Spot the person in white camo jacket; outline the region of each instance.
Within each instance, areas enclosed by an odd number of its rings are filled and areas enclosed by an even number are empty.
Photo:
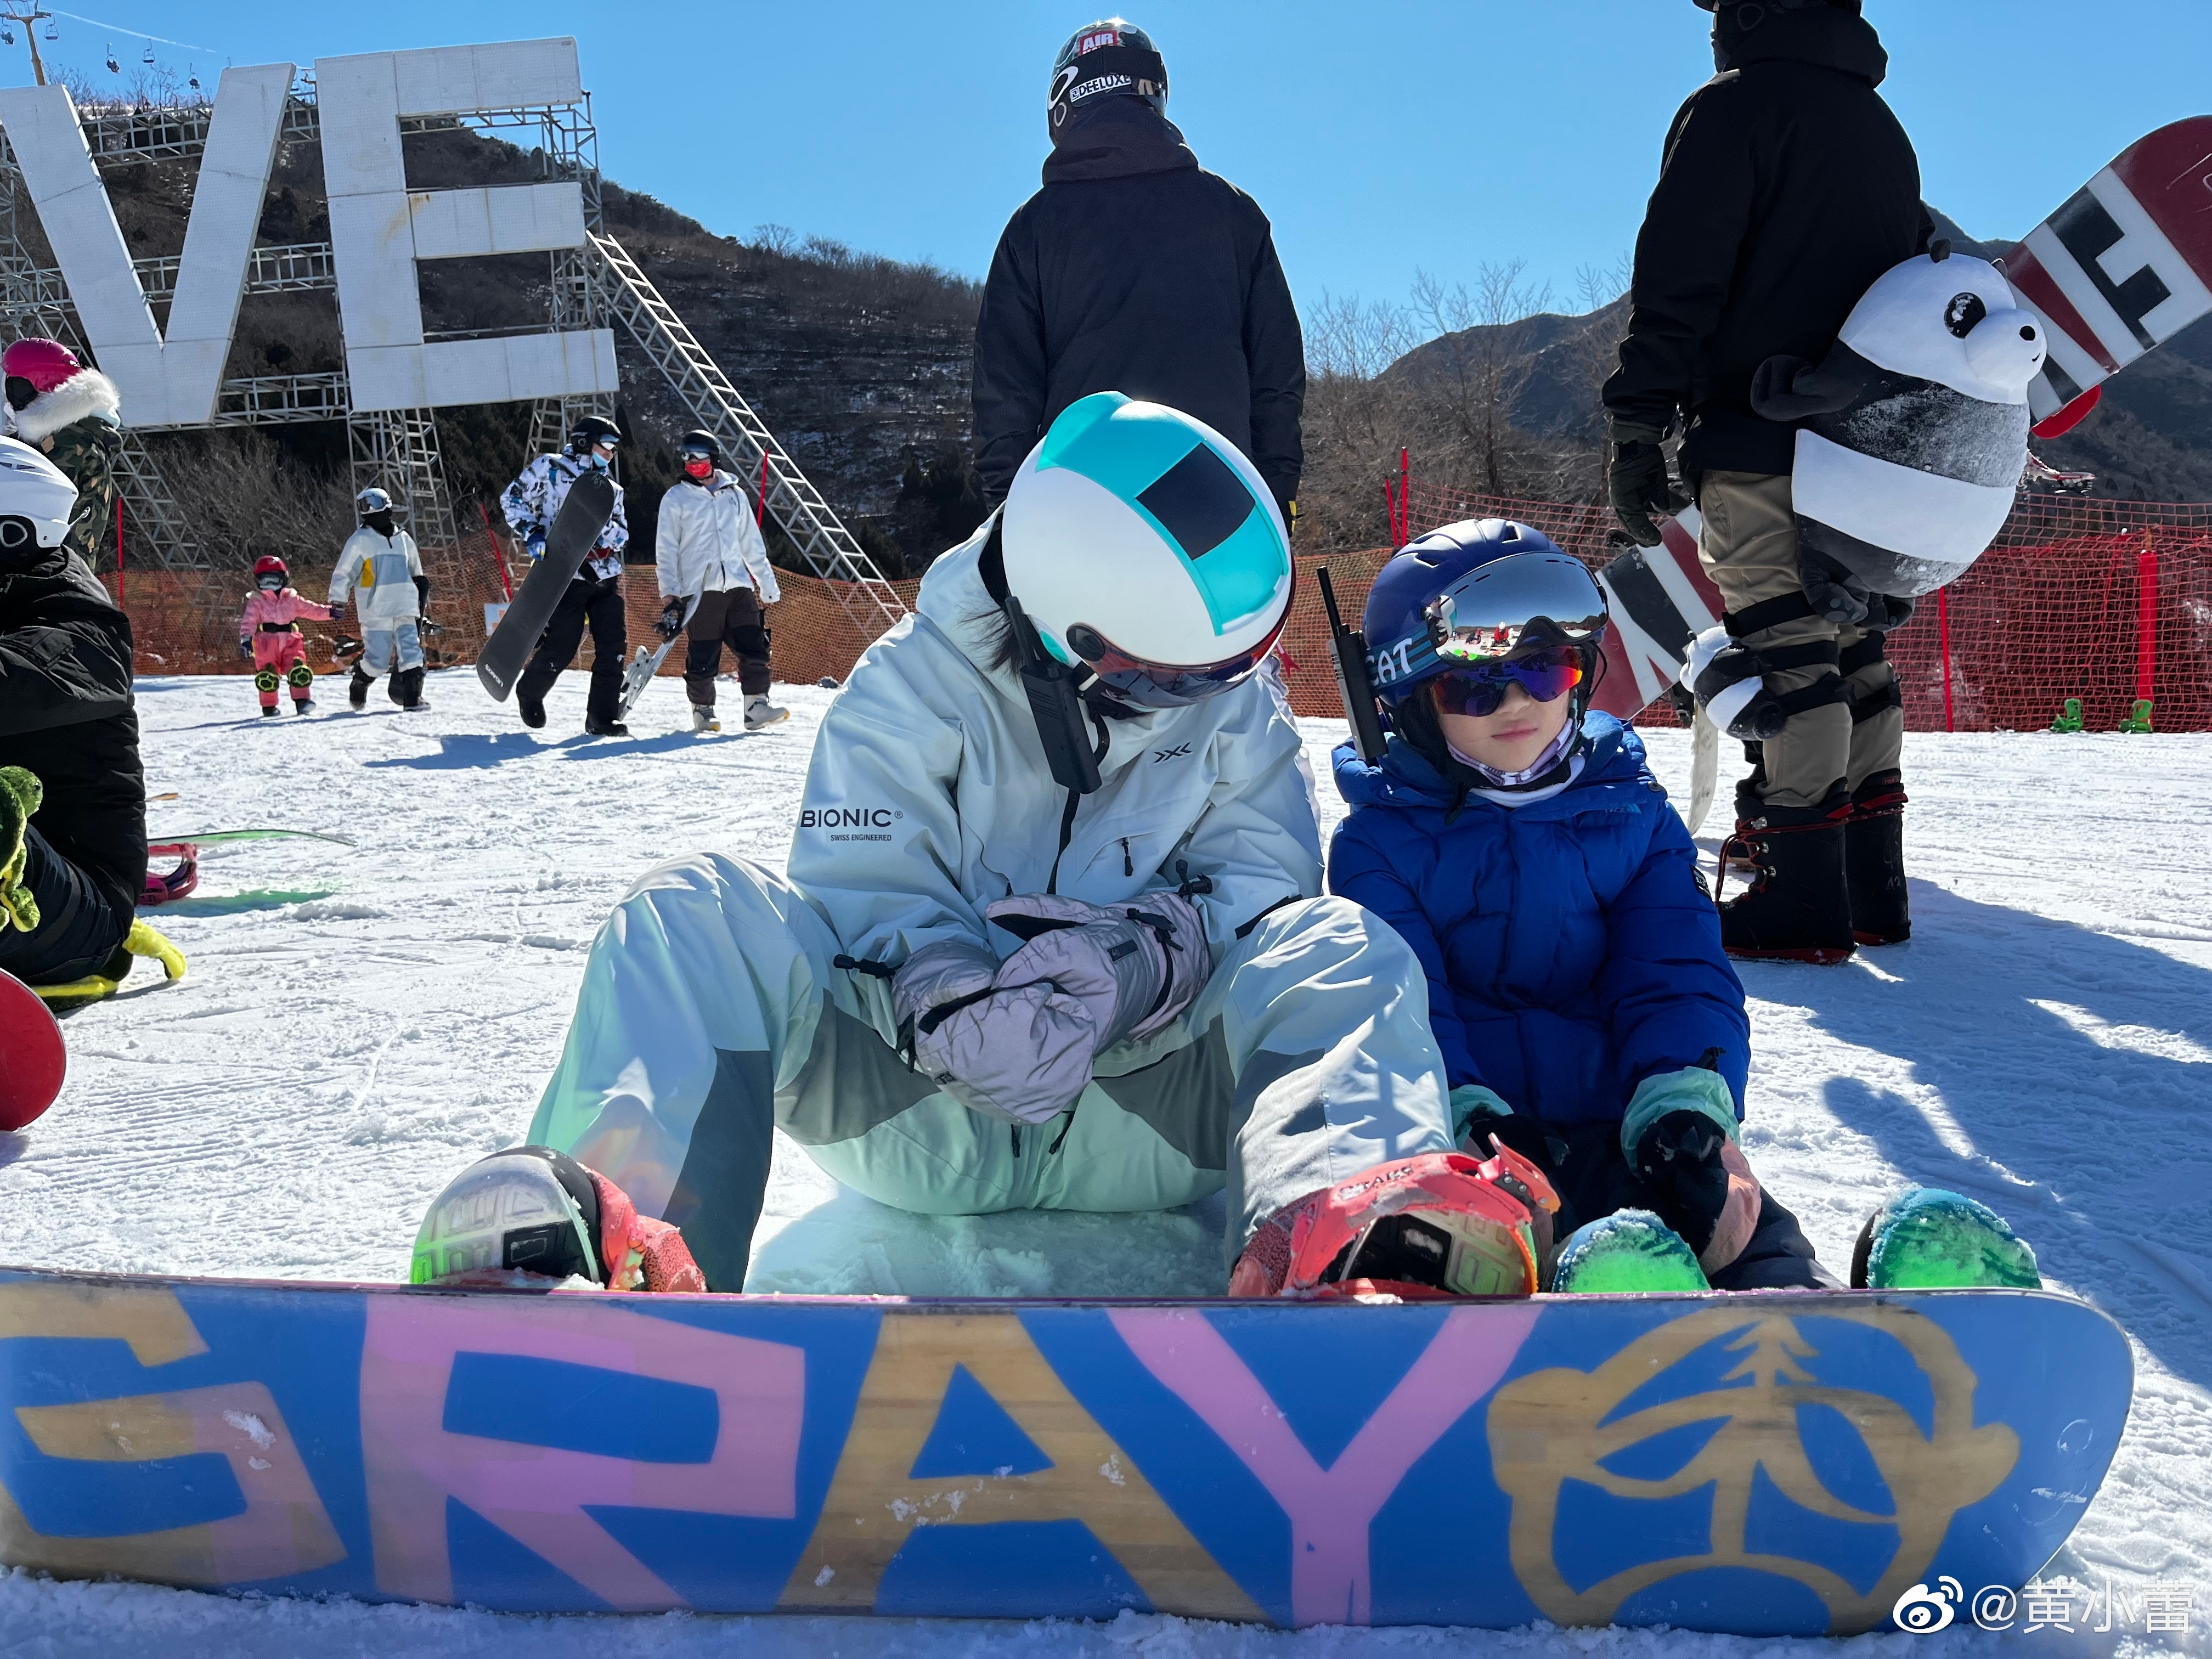
[[[573,659],[588,623],[595,653],[586,705],[586,732],[594,735],[628,736],[618,717],[627,639],[621,587],[622,552],[629,539],[621,487],[617,484],[613,510],[592,552],[564,592],[515,688],[518,709],[526,726],[539,728],[545,725],[544,696]],[[543,454],[531,462],[501,496],[502,514],[533,562],[542,556],[545,538],[576,477],[610,468],[621,434],[612,422],[589,416],[576,423],[563,453]]]
[[[754,731],[787,718],[788,710],[769,704],[770,643],[762,607],[780,601],[780,591],[751,502],[735,475],[718,468],[719,447],[711,433],[694,428],[680,441],[681,477],[663,495],[657,511],[655,535],[658,584],[665,605],[656,629],[668,641],[689,625],[684,682],[696,732],[720,730],[715,710],[715,683],[726,643],[738,658],[745,727]]]

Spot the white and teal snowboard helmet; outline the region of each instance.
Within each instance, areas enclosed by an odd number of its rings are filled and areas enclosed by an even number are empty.
[[[1193,703],[1229,689],[1254,673],[1274,646],[1288,616],[1294,577],[1287,532],[1270,489],[1248,459],[1211,427],[1176,410],[1109,392],[1090,394],[1063,410],[1016,474],[1008,491],[1000,532],[1006,587],[1036,626],[1044,647],[1062,663],[1089,670],[1106,693],[1133,705],[1155,709]]]

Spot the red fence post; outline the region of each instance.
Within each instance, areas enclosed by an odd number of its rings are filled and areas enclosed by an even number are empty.
[[[489,524],[488,512],[480,501],[479,512],[496,572],[499,575],[508,602],[513,600],[513,586],[509,573],[496,538]]]
[[[2136,686],[2135,696],[2139,702],[2154,700],[2158,639],[2159,562],[2150,530],[2143,531],[2143,549],[2137,554],[2138,611]]]
[[[1944,707],[1945,729],[1947,732],[1955,731],[1954,704],[1952,655],[1948,608],[1948,587],[1937,591],[1941,668]]]

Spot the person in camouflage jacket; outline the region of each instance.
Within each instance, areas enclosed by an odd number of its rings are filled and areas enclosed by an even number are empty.
[[[96,369],[86,368],[70,349],[51,339],[27,337],[12,343],[0,356],[12,435],[40,450],[76,485],[79,495],[64,545],[95,569],[100,567],[102,551],[112,547],[118,488],[116,469],[122,445],[119,395],[112,380]]]

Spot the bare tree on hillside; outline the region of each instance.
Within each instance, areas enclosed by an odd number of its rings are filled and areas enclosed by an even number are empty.
[[[1515,464],[1528,446],[1511,422],[1512,409],[1532,373],[1534,359],[1513,339],[1510,326],[1547,307],[1550,289],[1523,284],[1526,260],[1481,264],[1473,283],[1448,287],[1425,270],[1416,274],[1412,307],[1419,322],[1436,336],[1437,365],[1430,378],[1449,429],[1469,459],[1480,489],[1492,495],[1511,494]]]

